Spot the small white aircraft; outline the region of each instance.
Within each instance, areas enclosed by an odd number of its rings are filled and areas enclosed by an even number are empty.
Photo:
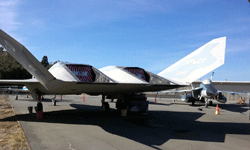
[[[192,89],[182,90],[170,91],[166,91],[165,94],[172,93],[184,93],[184,94],[181,99],[183,101],[188,102],[192,102],[192,105],[194,105],[195,101],[198,101],[205,102],[205,107],[209,106],[208,105],[208,102],[211,106],[212,104],[212,99],[216,100],[221,103],[225,103],[227,102],[227,98],[221,93],[229,93],[233,95],[237,94],[239,95],[246,94],[247,91],[250,91],[249,89],[250,85],[250,82],[229,82],[231,84],[226,86],[221,86],[224,82],[224,84],[228,82],[227,81],[220,82],[216,81],[212,81],[212,80],[214,73],[213,71],[211,78],[211,81],[210,79],[206,79],[201,82],[197,81],[193,82],[194,83],[200,83],[200,85],[201,86],[194,88],[192,83],[191,82]],[[220,84],[220,90],[216,90],[219,88],[214,87],[213,83]],[[231,91],[222,91],[221,89],[229,89],[230,87]],[[244,88],[241,90],[242,86]]]
[[[196,104],[195,103],[195,101],[200,101],[205,102],[205,107],[209,106],[208,105],[208,101],[212,106],[212,99],[216,99],[218,102],[225,103],[227,102],[227,98],[226,97],[222,95],[222,91],[218,91],[213,85],[212,83],[212,79],[214,72],[213,73],[211,79],[206,79],[201,82],[199,87],[194,88],[192,84],[191,83],[192,89],[182,90],[173,91],[169,91],[165,92],[166,94],[169,93],[184,93],[181,100],[187,102],[192,102],[192,105]]]
[[[82,64],[69,64],[61,62],[54,65],[47,71],[38,60],[21,44],[4,32],[5,31],[0,30],[0,43],[28,72],[32,74],[35,78],[24,80],[0,80],[0,84],[15,84],[13,85],[21,84],[27,87],[31,93],[32,97],[37,100],[43,95],[55,95],[78,94],[85,93],[91,95],[102,95],[102,109],[105,111],[109,111],[109,106],[108,102],[105,102],[105,98],[112,99],[117,99],[116,108],[120,111],[126,110],[128,111],[135,108],[140,112],[145,112],[148,108],[148,102],[146,96],[143,94],[138,94],[136,93],[151,91],[159,91],[177,88],[188,85],[187,81],[191,83],[204,75],[205,72],[209,72],[216,68],[224,63],[226,37],[215,39],[211,41],[160,73],[157,75],[138,67],[125,67],[111,66],[105,67],[99,70],[90,65]]]
[[[11,92],[16,94],[16,100],[18,100],[18,95],[20,92],[23,93],[27,94],[30,93],[27,87],[25,86],[21,87],[23,88],[18,88],[18,86],[3,86],[5,87],[0,87],[0,91],[7,92]]]

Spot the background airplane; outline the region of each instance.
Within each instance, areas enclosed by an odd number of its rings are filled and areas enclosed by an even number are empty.
[[[20,93],[25,94],[29,94],[30,93],[27,87],[25,86],[24,86],[21,88],[17,86],[2,86],[1,88],[0,86],[0,91],[4,92],[4,93],[8,92],[6,93],[11,93],[16,95],[16,100],[18,100],[18,94],[22,94]]]
[[[199,87],[194,88],[192,85],[192,89],[182,90],[173,91],[169,91],[165,92],[166,94],[171,93],[184,93],[184,94],[181,99],[186,102],[192,102],[192,105],[194,105],[196,100],[197,101],[205,102],[205,107],[209,106],[208,105],[208,101],[212,106],[212,99],[214,99],[218,101],[218,102],[225,103],[227,102],[227,98],[224,96],[223,96],[221,91],[219,91],[215,88],[214,87],[212,83],[212,80],[208,79],[204,79],[206,80],[203,80]]]
[[[213,85],[214,81],[212,81],[212,80],[214,73],[213,71],[211,78],[211,81],[210,79],[206,79],[201,82],[196,81],[195,83],[197,84],[198,83],[200,84],[199,87],[194,88],[192,83],[191,85],[192,89],[183,90],[169,91],[165,92],[165,94],[172,93],[184,93],[184,94],[181,99],[183,101],[187,102],[191,102],[193,106],[194,105],[196,100],[197,101],[205,102],[205,107],[207,107],[209,102],[210,105],[212,105],[212,101],[213,99],[217,101],[222,103],[226,103],[227,102],[227,98],[221,93],[229,93],[233,95],[234,94],[245,94],[245,90],[247,90],[248,89],[244,89],[244,91],[238,89],[238,87],[234,85],[235,86],[231,85],[231,89],[235,91],[226,91],[219,90]],[[249,84],[249,82],[233,82],[237,84],[243,83],[246,84]],[[228,86],[227,86],[223,89],[228,89]],[[241,91],[239,92],[234,92],[237,91]]]
[[[48,70],[22,45],[0,29],[0,44],[31,74],[36,78],[24,80],[0,80],[0,83],[5,84],[21,84],[26,86],[29,90],[33,98],[37,100],[43,95],[53,95],[78,94],[85,93],[91,95],[102,95],[102,109],[105,111],[109,111],[109,104],[104,100],[107,98],[117,99],[116,107],[119,111],[127,112],[132,108],[136,107],[141,112],[147,111],[148,107],[148,103],[146,95],[137,93],[151,91],[159,91],[177,88],[189,85],[183,82],[186,78],[190,82],[197,80],[205,73],[200,71],[203,70],[208,71],[217,67],[223,62],[224,64],[225,43],[226,37],[215,39],[206,44],[181,60],[172,66],[171,67],[174,71],[165,70],[157,75],[138,67],[117,67],[119,66],[108,67],[99,70],[90,65],[84,64],[71,64],[60,62],[54,65]],[[168,76],[175,74],[181,78],[168,79]],[[180,74],[180,71],[185,71],[185,73]],[[189,68],[189,70],[179,70],[182,69],[186,69]],[[218,53],[214,55],[216,51]]]

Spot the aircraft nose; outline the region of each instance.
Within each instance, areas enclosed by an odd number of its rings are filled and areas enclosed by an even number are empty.
[[[217,100],[222,103],[226,103],[227,102],[227,98],[225,97],[223,97],[220,99]]]
[[[206,92],[208,96],[213,96],[217,94],[215,93],[211,90],[208,89]]]

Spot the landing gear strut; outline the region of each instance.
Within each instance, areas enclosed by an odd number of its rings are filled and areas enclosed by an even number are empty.
[[[110,112],[110,108],[108,102],[105,102],[105,95],[102,95],[102,101],[101,99],[102,104],[102,108],[101,106],[103,112],[107,113]]]
[[[55,107],[56,105],[56,94],[52,99],[52,103]]]
[[[210,99],[209,104],[211,107],[213,104],[213,103]]]
[[[195,104],[195,100],[192,100],[192,106],[196,105]]]
[[[206,98],[205,101],[205,108],[208,108],[208,98]]]
[[[40,102],[37,103],[36,111],[43,111],[43,104]]]
[[[31,95],[33,99],[38,101],[36,109],[36,111],[43,111],[43,104],[40,102],[42,101],[41,96],[43,95],[36,93],[31,93]]]
[[[119,98],[121,99],[117,99],[116,106],[118,113],[122,116],[127,116],[130,109],[129,106],[129,102],[130,104],[129,99],[126,101],[125,98]]]

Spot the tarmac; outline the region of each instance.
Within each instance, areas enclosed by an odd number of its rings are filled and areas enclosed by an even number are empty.
[[[15,100],[15,96],[9,96],[11,104],[14,108],[17,118],[21,125],[30,145],[33,150],[42,150],[46,149],[51,150],[73,150],[96,149],[107,149],[111,150],[141,149],[145,150],[150,149],[165,149],[169,150],[178,149],[202,149],[206,150],[215,149],[227,149],[231,150],[240,149],[250,149],[250,133],[249,106],[244,106],[230,102],[223,104],[214,102],[214,105],[206,108],[202,105],[191,106],[191,104],[164,98],[158,99],[156,104],[154,98],[148,98],[149,102],[149,110],[147,114],[141,115],[134,114],[128,117],[122,117],[117,114],[115,107],[115,103],[110,103],[111,112],[107,115],[101,111],[101,96],[94,97],[86,95],[84,103],[82,95],[77,96],[61,96],[57,96],[57,105],[54,107],[51,101],[52,96],[45,96],[43,103],[43,109],[44,111],[42,119],[37,119],[34,109],[32,114],[28,113],[28,106],[36,106],[37,102],[32,99],[25,96],[19,96],[19,100]],[[215,115],[216,104],[219,104],[220,115]],[[13,118],[5,118],[8,120]]]

